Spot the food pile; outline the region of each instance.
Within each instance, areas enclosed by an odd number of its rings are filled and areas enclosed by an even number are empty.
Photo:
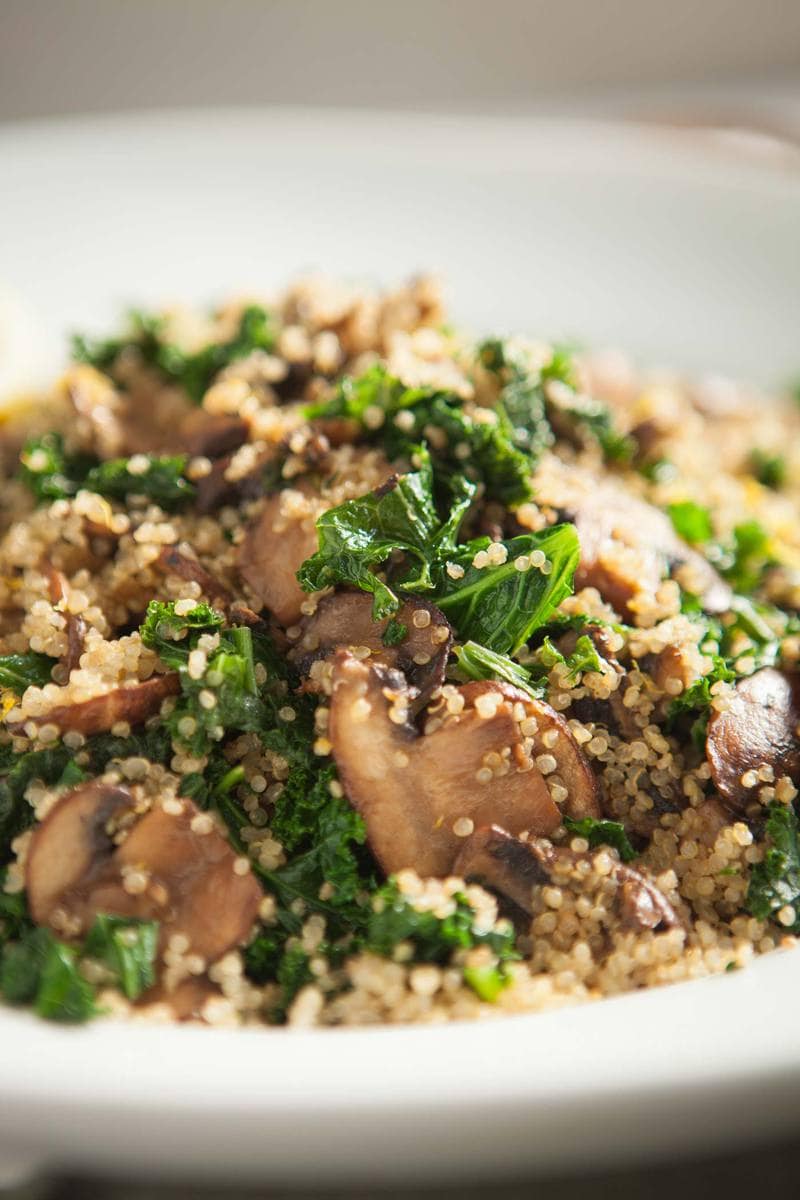
[[[800,848],[795,804],[800,775],[800,406],[791,396],[767,398],[722,380],[639,374],[625,358],[511,337],[476,340],[447,325],[437,285],[424,277],[385,295],[317,279],[301,281],[272,303],[236,301],[208,315],[179,310],[132,314],[118,338],[74,338],[71,365],[51,396],[7,414],[0,446],[0,997],[56,1020],[80,1021],[99,1014],[220,1024],[325,1025],[446,1020],[532,1011],[740,967],[800,933]]]

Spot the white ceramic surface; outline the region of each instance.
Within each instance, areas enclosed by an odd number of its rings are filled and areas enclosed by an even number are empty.
[[[5,313],[23,311],[27,349],[13,381],[44,375],[56,364],[49,350],[69,328],[108,327],[124,303],[215,298],[234,288],[277,286],[300,269],[312,267],[387,281],[424,266],[438,267],[452,286],[456,316],[481,330],[519,329],[621,344],[650,360],[780,381],[799,369],[800,182],[795,174],[734,159],[713,145],[629,128],[279,111],[262,113],[160,115],[0,128],[0,279]],[[55,1028],[10,1011],[0,1011],[0,1183],[42,1164],[139,1172],[318,1182],[368,1177],[481,1175],[564,1169],[743,1141],[796,1124],[800,1073],[800,1031],[793,1001],[800,984],[800,954],[780,953],[745,972],[529,1018],[441,1028],[317,1032],[228,1032],[99,1024],[78,1031]]]

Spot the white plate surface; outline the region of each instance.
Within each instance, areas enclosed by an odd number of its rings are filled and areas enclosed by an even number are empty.
[[[482,331],[520,330],[625,346],[649,361],[741,375],[772,384],[799,372],[800,179],[790,171],[738,160],[710,143],[599,125],[274,111],[174,114],[5,127],[0,136],[0,393],[42,377],[56,366],[66,330],[109,327],[126,303],[214,299],[232,290],[274,288],[305,268],[388,282],[421,268],[437,268],[451,285],[455,317]],[[744,972],[540,1016],[441,1028],[318,1032],[229,1032],[100,1024],[79,1031],[48,1027],[18,1013],[0,1012],[0,1181],[40,1165],[318,1182],[368,1177],[483,1175],[564,1169],[737,1142],[796,1124],[800,1069],[800,1029],[793,1002],[800,985],[800,954],[783,952]]]

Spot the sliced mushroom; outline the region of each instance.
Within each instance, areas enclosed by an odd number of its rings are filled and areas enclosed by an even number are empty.
[[[315,525],[311,518],[295,519],[286,512],[286,493],[279,493],[267,499],[259,516],[247,532],[239,550],[238,563],[241,576],[280,623],[287,627],[297,623],[302,615],[301,605],[307,598],[296,579],[296,573],[304,561],[316,552],[318,543]]]
[[[389,624],[388,618],[375,622],[372,617],[372,596],[363,592],[343,591],[333,593],[320,601],[313,615],[304,619],[301,625],[302,633],[289,656],[302,674],[307,674],[314,660],[328,657],[337,647],[366,648],[389,666],[398,666],[426,703],[433,690],[444,682],[445,669],[452,642],[452,632],[444,615],[432,604],[419,598],[409,599],[403,603],[394,620],[407,631],[400,642],[386,646],[382,640]]]
[[[188,978],[180,982],[176,987],[169,989],[162,983],[157,984],[142,995],[137,1002],[137,1008],[141,1009],[156,1005],[165,1005],[169,1007],[175,1020],[182,1022],[187,1021],[203,1021],[205,1006],[209,1000],[222,997],[221,990],[205,976]]]
[[[765,668],[737,683],[728,709],[713,712],[708,723],[706,753],[714,783],[721,797],[733,810],[744,811],[757,799],[758,789],[765,782],[757,777],[760,767],[772,768],[774,780],[787,775],[796,784],[800,784],[800,675],[772,668]]]
[[[193,408],[182,421],[175,435],[175,448],[191,456],[204,456],[214,459],[230,453],[247,441],[249,430],[248,422],[239,417],[222,414],[212,414],[201,408]]]
[[[548,706],[503,683],[477,682],[461,686],[427,714],[426,732],[421,735],[410,719],[415,694],[401,674],[381,663],[360,660],[346,650],[338,650],[335,659],[328,735],[347,797],[365,819],[370,846],[387,874],[409,866],[425,877],[448,875],[463,837],[476,825],[499,823],[513,832],[551,833],[561,823],[562,813],[550,790],[558,788],[564,793],[564,811],[575,817],[599,814],[596,782],[564,719]]]
[[[176,545],[163,546],[159,556],[158,562],[161,567],[184,580],[198,583],[204,594],[213,603],[218,604],[220,608],[227,609],[233,602],[233,594],[225,585],[204,568],[197,558],[185,552]]]
[[[629,620],[636,616],[636,599],[643,594],[652,594],[669,572],[680,574],[682,585],[700,597],[707,612],[721,612],[730,607],[732,596],[730,588],[703,556],[680,539],[666,514],[617,483],[572,466],[568,469],[551,464],[536,480],[537,501],[553,507],[560,519],[573,521],[577,527],[581,548],[581,558],[575,577],[576,589],[593,586],[620,615]]]
[[[180,689],[177,672],[151,677],[145,681],[117,688],[86,700],[56,706],[35,719],[35,724],[52,724],[62,732],[75,731],[88,736],[111,730],[118,722],[125,722],[132,727],[139,724],[158,712],[164,699],[177,693]],[[10,723],[8,727],[14,733],[21,732],[28,723],[27,721]]]
[[[263,893],[250,871],[239,873],[238,858],[226,839],[212,823],[202,822],[202,831],[196,827],[199,811],[190,800],[170,801],[166,808],[159,803],[139,817],[132,792],[93,780],[62,797],[33,834],[26,865],[26,887],[33,920],[58,930],[66,922],[74,932],[85,932],[99,913],[159,921],[162,951],[174,933],[186,936],[191,951],[210,963],[247,938],[255,919]]]
[[[464,845],[453,865],[453,874],[474,881],[498,892],[527,914],[533,914],[533,893],[535,888],[572,872],[583,863],[591,863],[592,853],[579,854],[566,847],[555,847],[550,842],[538,837],[521,838],[512,836],[506,829],[493,825],[476,831]],[[624,864],[615,863],[610,873],[617,884],[617,897],[621,921],[632,929],[641,930],[680,926],[680,919],[659,888],[639,872]]]
[[[69,673],[78,667],[85,645],[87,625],[83,617],[67,610],[63,612],[66,620],[67,644],[67,653],[62,659],[62,664]],[[67,602],[69,586],[66,576],[45,559],[41,566],[47,579],[50,601],[55,607]]]

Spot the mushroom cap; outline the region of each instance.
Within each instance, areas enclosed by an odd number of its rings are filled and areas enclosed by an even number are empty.
[[[175,672],[152,677],[148,680],[120,687],[86,700],[56,706],[35,719],[37,724],[54,724],[61,732],[76,731],[88,736],[111,730],[118,722],[126,721],[131,727],[140,724],[158,712],[164,699],[180,692],[179,676]],[[9,728],[15,732],[25,727],[28,721],[9,724]]]
[[[547,705],[504,683],[473,682],[452,691],[463,699],[462,711],[453,712],[443,704],[427,713],[426,732],[420,733],[409,718],[415,695],[401,674],[379,662],[361,661],[344,649],[336,652],[328,731],[333,753],[347,797],[365,820],[370,846],[386,874],[411,866],[422,876],[447,876],[463,840],[453,829],[462,818],[476,826],[497,823],[515,833],[525,830],[548,834],[558,827],[563,815],[534,759],[546,752],[557,763],[550,782],[561,781],[568,792],[564,810],[575,816],[599,815],[596,782],[565,721]],[[554,745],[545,750],[541,737],[555,731]]]
[[[557,847],[540,837],[521,838],[512,836],[506,829],[494,825],[476,830],[463,846],[453,866],[454,873],[498,892],[527,914],[532,915],[534,909],[533,896],[536,888],[553,880],[555,874],[572,872],[591,860],[597,852],[578,853],[567,847]],[[610,873],[617,886],[617,901],[620,918],[623,924],[640,931],[651,929],[680,926],[680,919],[660,889],[640,872],[625,864],[615,863]]]
[[[254,923],[263,892],[250,871],[241,874],[234,868],[238,858],[225,837],[215,826],[202,833],[192,826],[200,811],[187,798],[170,804],[168,809],[159,803],[137,818],[133,793],[95,780],[64,795],[34,832],[26,864],[26,884],[32,916],[38,924],[50,924],[57,908],[87,929],[98,913],[160,921],[162,950],[174,933],[186,935],[192,951],[210,963],[247,938]],[[142,873],[147,883],[143,890],[125,888],[128,872]]]
[[[714,711],[709,719],[706,742],[706,752],[714,784],[723,800],[733,809],[744,812],[749,803],[756,802],[760,779],[751,788],[742,784],[742,776],[763,766],[772,767],[775,780],[787,774],[795,784],[800,784],[800,675],[772,668],[764,668],[738,681],[729,707],[723,711]]]
[[[302,615],[301,605],[308,598],[296,578],[296,573],[304,561],[316,552],[318,545],[317,533],[314,523],[310,518],[288,519],[281,508],[284,502],[281,492],[267,498],[261,512],[248,529],[238,552],[238,568],[241,576],[261,601],[282,625],[289,626],[297,623]],[[297,490],[303,490],[301,481]]]
[[[356,648],[365,647],[389,666],[398,667],[406,676],[410,683],[426,696],[444,681],[445,670],[452,643],[452,632],[447,619],[435,605],[416,596],[403,602],[395,618],[407,631],[402,641],[387,647],[382,640],[390,619],[372,620],[372,596],[362,591],[337,591],[321,599],[313,615],[305,618],[301,625],[302,633],[289,655],[303,675],[307,674],[313,661],[327,657],[338,647]]]

